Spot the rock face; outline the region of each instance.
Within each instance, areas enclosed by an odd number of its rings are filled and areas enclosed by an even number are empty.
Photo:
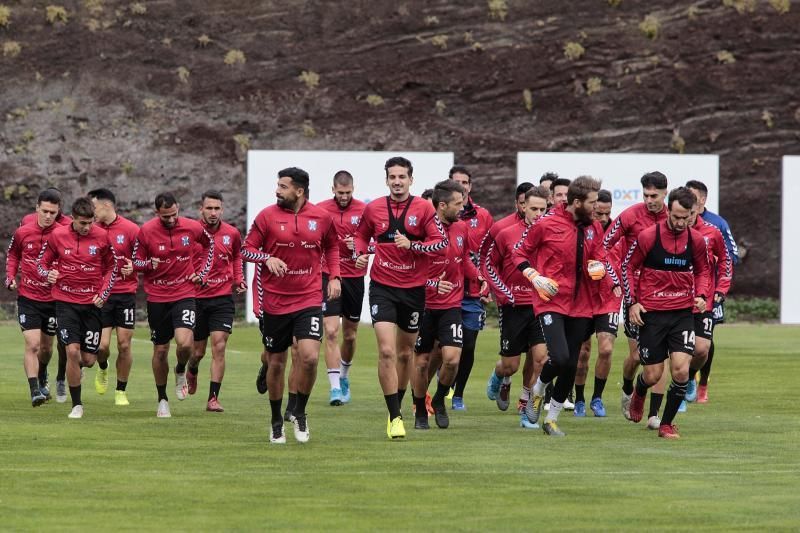
[[[796,87],[800,57],[800,6],[779,0],[667,1],[600,0],[529,2],[520,0],[367,2],[269,1],[116,2],[105,0],[63,1],[63,12],[14,2],[0,13],[0,82],[4,120],[0,126],[1,236],[6,243],[22,215],[31,210],[40,189],[54,184],[64,192],[67,202],[90,188],[107,185],[117,193],[122,212],[141,222],[148,218],[152,197],[162,189],[176,192],[191,213],[201,190],[214,187],[226,193],[226,217],[245,230],[245,149],[454,150],[458,162],[474,168],[476,200],[499,215],[507,211],[515,186],[516,151],[578,151],[719,153],[722,213],[749,254],[736,273],[736,294],[779,295],[780,156],[800,153],[800,97]]]

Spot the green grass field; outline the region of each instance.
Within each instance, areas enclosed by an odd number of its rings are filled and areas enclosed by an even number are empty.
[[[485,396],[485,381],[496,358],[497,330],[482,333],[464,413],[451,413],[451,429],[415,432],[408,399],[405,403],[407,440],[393,442],[386,439],[384,402],[377,383],[375,343],[371,328],[362,328],[352,378],[353,403],[337,408],[327,406],[328,384],[323,367],[308,409],[312,440],[304,446],[295,442],[289,428],[285,447],[268,443],[268,401],[253,389],[260,345],[256,328],[240,327],[230,339],[227,372],[220,398],[225,414],[205,413],[209,362],[203,362],[197,395],[178,403],[170,387],[172,419],[156,419],[156,400],[145,328],[138,329],[129,392],[131,407],[115,408],[112,391],[101,397],[93,389],[94,369],[87,370],[84,389],[85,418],[68,421],[69,403],[31,408],[21,362],[21,336],[14,324],[0,327],[0,469],[0,527],[4,530],[428,530],[795,530],[800,528],[800,422],[796,408],[796,376],[800,369],[799,328],[764,325],[719,327],[717,349],[708,405],[691,405],[688,413],[677,417],[683,439],[671,442],[623,419],[618,408],[620,366],[625,347],[620,339],[605,399],[610,417],[577,419],[565,411],[559,424],[568,434],[565,439],[549,439],[541,432],[520,429],[514,408],[503,414]],[[517,375],[512,389],[516,398],[521,383]]]

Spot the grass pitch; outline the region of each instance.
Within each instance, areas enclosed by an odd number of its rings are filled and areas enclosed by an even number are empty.
[[[369,327],[362,328],[351,377],[353,400],[348,406],[328,407],[324,364],[308,408],[312,440],[304,446],[295,442],[289,426],[285,447],[268,444],[268,401],[253,390],[261,346],[256,328],[239,327],[231,338],[220,402],[227,408],[223,414],[205,412],[210,354],[202,363],[197,395],[178,403],[170,386],[172,419],[156,419],[156,399],[145,327],[138,328],[134,348],[134,368],[128,389],[131,406],[119,409],[113,405],[114,370],[108,394],[98,397],[93,388],[94,369],[88,369],[84,384],[84,419],[67,420],[70,402],[31,408],[21,360],[22,337],[15,325],[0,326],[0,470],[0,527],[4,530],[393,530],[794,530],[800,528],[800,421],[796,411],[796,377],[800,368],[799,329],[769,325],[727,326],[718,328],[716,356],[707,405],[690,404],[689,413],[677,415],[682,439],[669,443],[643,427],[624,420],[619,411],[620,365],[626,349],[624,338],[618,341],[611,376],[604,395],[609,417],[576,419],[566,411],[559,420],[568,437],[550,440],[540,430],[521,430],[513,407],[503,414],[485,396],[485,383],[496,358],[498,333],[490,329],[480,335],[473,376],[466,392],[467,413],[452,413],[450,430],[414,431],[408,396],[404,404],[408,437],[396,443],[385,438],[386,411],[377,380],[374,335]],[[517,375],[512,390],[516,399],[521,381]],[[591,394],[591,370],[586,393]],[[51,363],[51,385],[56,371]]]

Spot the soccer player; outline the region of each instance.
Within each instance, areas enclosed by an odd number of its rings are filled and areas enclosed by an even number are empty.
[[[177,363],[175,367],[176,397],[182,401],[188,396],[186,366],[192,354],[194,341],[193,330],[196,318],[196,287],[205,284],[214,261],[215,250],[214,239],[199,222],[179,215],[180,206],[173,194],[167,192],[156,195],[154,203],[155,216],[140,228],[133,250],[133,265],[135,270],[144,272],[144,289],[147,296],[147,311],[153,349],[152,366],[158,399],[157,418],[171,418],[166,388],[169,371],[168,357],[170,341],[175,338]],[[196,269],[193,259],[197,243],[203,248],[204,260],[200,268]]]
[[[551,188],[552,202],[554,206],[567,203],[567,194],[570,183],[570,179],[556,177],[551,183],[550,188]]]
[[[363,214],[365,203],[353,197],[354,185],[352,175],[345,169],[334,174],[332,190],[334,197],[316,204],[319,208],[328,212],[333,221],[339,241],[341,284],[341,295],[339,299],[324,302],[323,319],[325,334],[325,348],[330,390],[329,405],[339,405],[349,402],[351,398],[349,372],[354,358],[358,327],[360,322],[365,288],[364,279],[366,268],[356,266],[353,256],[354,244],[354,234]],[[329,275],[323,273],[323,295],[325,298]],[[337,344],[340,327],[342,331],[341,347]]]
[[[737,246],[727,221],[722,217],[707,210],[705,206],[707,200],[708,190],[703,182],[696,180],[689,180],[686,185],[698,198],[699,206],[699,215],[704,221],[717,227],[722,234],[728,255],[733,265],[737,265],[740,260]],[[687,393],[687,399],[697,399],[698,403],[706,403],[708,398],[707,393],[708,381],[715,350],[714,344],[712,340],[707,360],[701,371],[700,386],[697,387],[695,380],[691,379]],[[712,314],[715,325],[724,323],[724,306],[725,296],[719,297],[715,295]]]
[[[520,353],[533,354],[530,374],[526,375],[523,367],[523,386],[528,388],[534,377],[540,370],[547,356],[546,346],[542,329],[535,317],[533,289],[528,281],[515,266],[513,259],[514,251],[531,227],[546,211],[549,191],[543,187],[532,187],[525,194],[524,211],[525,217],[512,226],[506,228],[498,234],[490,245],[482,264],[482,272],[493,288],[500,318],[500,357],[487,383],[487,398],[495,400],[500,410],[508,410],[511,376],[519,369]],[[525,414],[520,413],[520,422],[523,427],[533,428],[535,423],[529,423]]]
[[[445,398],[456,377],[463,344],[462,303],[464,291],[468,282],[480,282],[479,274],[469,255],[469,229],[466,223],[459,219],[459,213],[463,210],[466,191],[456,180],[449,179],[436,184],[431,201],[436,206],[436,215],[442,223],[448,244],[445,257],[432,257],[429,266],[425,297],[425,309],[416,344],[412,380],[415,407],[415,429],[429,429],[426,396],[429,380],[429,365],[431,353],[437,340],[441,354],[441,365],[439,369],[437,389],[431,401],[437,427],[444,429],[449,427],[449,419],[445,405]]]
[[[631,322],[639,327],[639,353],[644,368],[637,378],[629,409],[630,420],[636,423],[643,417],[644,401],[647,389],[659,381],[664,370],[664,361],[669,357],[672,380],[658,434],[660,438],[677,439],[679,435],[673,420],[685,395],[689,377],[689,366],[695,346],[694,320],[692,316],[693,305],[701,313],[705,312],[710,285],[708,258],[705,240],[699,232],[689,229],[689,224],[696,198],[688,188],[680,187],[670,192],[668,199],[668,219],[642,231],[631,245],[622,266],[622,276]],[[632,273],[639,272],[638,281]]]
[[[590,408],[595,417],[606,417],[606,412],[602,397],[610,369],[614,343],[617,336],[621,303],[621,295],[614,294],[612,278],[608,276],[598,284],[592,284],[592,301],[595,307],[593,314],[593,328],[597,338],[598,348],[598,356],[595,367],[594,388],[590,404]],[[583,417],[587,413],[584,392],[592,346],[591,338],[582,344],[575,379],[575,397],[574,416]],[[612,206],[612,196],[608,190],[602,189],[598,192],[598,199],[592,216],[605,231],[611,223],[610,215]],[[615,270],[618,270],[622,259],[619,255],[625,253],[620,241],[609,255]]]
[[[732,260],[728,252],[723,236],[718,227],[705,221],[698,215],[699,205],[699,200],[690,219],[689,227],[700,234],[707,244],[709,265],[711,270],[709,294],[713,294],[714,304],[724,301],[730,287],[733,273]],[[703,400],[701,404],[707,402],[707,383],[702,390],[703,396],[697,395],[696,374],[698,370],[706,368],[713,342],[713,333],[715,322],[712,311],[707,309],[702,313],[695,306],[693,310],[695,329],[695,350],[690,366],[690,380],[687,388],[686,401]]]
[[[191,395],[196,393],[199,362],[205,357],[209,336],[211,340],[212,361],[210,371],[210,382],[206,411],[213,412],[225,412],[218,399],[225,369],[225,353],[228,339],[231,334],[235,309],[232,294],[233,289],[239,294],[247,292],[247,285],[244,279],[243,266],[241,254],[241,236],[237,228],[223,221],[223,195],[217,190],[208,190],[201,195],[200,222],[204,230],[214,238],[214,262],[204,284],[197,287],[195,300],[196,314],[193,354],[188,361],[186,377],[187,381],[187,392]],[[195,255],[195,270],[202,268],[202,263],[205,259],[202,250]]]
[[[488,294],[481,292],[482,283],[468,280],[465,288],[461,307],[462,311],[463,341],[457,374],[455,381],[451,407],[455,410],[465,410],[463,399],[465,388],[474,364],[475,351],[478,334],[484,327],[486,313],[484,305],[488,300]],[[456,165],[449,170],[449,178],[461,185],[466,195],[464,206],[458,217],[469,227],[468,236],[468,244],[471,261],[477,268],[480,264],[479,254],[481,243],[493,224],[492,216],[488,211],[474,202],[471,196],[473,189],[470,171],[465,167]]]
[[[102,322],[100,310],[109,297],[117,275],[117,264],[112,246],[107,232],[94,224],[94,207],[90,198],[82,197],[74,201],[71,212],[73,220],[70,226],[61,226],[53,231],[44,245],[37,260],[36,265],[40,278],[52,284],[52,295],[55,301],[58,332],[67,352],[67,379],[73,406],[68,416],[72,419],[83,418],[83,408],[81,394],[81,366],[90,367],[94,365],[99,349]]]
[[[59,227],[55,221],[60,211],[61,196],[50,188],[41,192],[37,199],[36,218],[16,229],[10,241],[7,252],[5,287],[11,291],[17,290],[18,318],[25,344],[23,362],[29,385],[32,405],[36,407],[45,402],[49,395],[46,380],[46,366],[52,355],[53,336],[56,332],[56,322],[55,305],[51,291],[51,286],[46,280],[42,280],[36,268],[36,261],[44,244],[53,230]],[[60,400],[57,391],[57,401],[66,401],[64,389],[64,400]],[[16,280],[18,271],[20,275],[19,285]],[[63,384],[59,384],[58,392],[63,388]]]
[[[341,292],[339,246],[335,228],[329,214],[308,202],[309,176],[303,169],[292,167],[279,171],[276,191],[277,203],[263,209],[256,217],[245,239],[241,256],[247,261],[262,264],[263,306],[262,334],[264,346],[269,353],[267,373],[268,390],[271,412],[271,443],[283,445],[286,441],[281,410],[287,353],[295,338],[297,345],[296,377],[297,401],[292,410],[295,439],[303,444],[311,438],[307,421],[306,406],[314,384],[323,332],[321,264],[323,253],[329,264],[330,276],[327,295],[330,300],[338,298]]]
[[[549,214],[533,224],[520,245],[513,251],[513,263],[535,288],[540,300],[534,304],[548,350],[548,358],[532,390],[532,398],[525,408],[529,423],[538,424],[544,401],[545,386],[557,377],[548,412],[542,427],[546,435],[564,437],[564,432],[557,426],[557,419],[573,386],[581,344],[591,335],[593,310],[590,285],[604,278],[607,267],[614,280],[616,276],[611,266],[605,267],[606,255],[601,240],[602,226],[591,218],[600,188],[600,182],[586,175],[572,180],[568,188],[566,203],[558,203]]]
[[[101,310],[102,329],[97,357],[98,367],[95,377],[95,389],[100,394],[105,394],[108,387],[108,362],[112,329],[116,329],[117,343],[115,406],[129,406],[126,389],[132,365],[131,343],[135,326],[136,310],[136,293],[138,285],[138,276],[133,270],[132,260],[134,244],[140,228],[133,222],[119,215],[116,211],[116,198],[110,190],[103,188],[91,190],[88,194],[94,205],[95,219],[99,227],[107,232],[117,260],[119,271],[110,295]]]
[[[428,259],[430,255],[444,255],[449,244],[431,202],[410,195],[410,187],[413,182],[413,167],[410,161],[402,157],[391,157],[385,164],[386,184],[391,194],[372,201],[366,206],[355,236],[355,249],[358,265],[366,265],[370,239],[375,239],[375,255],[370,272],[370,309],[379,351],[378,375],[388,411],[387,434],[391,439],[405,438],[405,430],[401,413],[401,402],[409,380],[412,353],[425,305],[425,287],[428,271]]]
[[[622,239],[624,248],[627,251],[642,230],[667,219],[667,210],[664,202],[667,192],[667,178],[663,173],[655,171],[644,174],[640,180],[643,190],[643,202],[627,208],[616,218],[606,231],[603,241],[603,246],[610,255],[614,247]],[[623,383],[621,401],[622,414],[628,419],[628,409],[633,388],[633,382],[639,363],[637,329],[628,319],[628,305],[623,305],[624,330],[629,343],[629,352],[623,363]],[[657,429],[660,424],[657,416],[663,396],[665,381],[655,386],[651,396],[648,428]]]

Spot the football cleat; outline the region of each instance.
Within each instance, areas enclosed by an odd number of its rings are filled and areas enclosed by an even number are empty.
[[[573,413],[575,417],[585,417],[586,415],[586,406],[585,401],[577,401],[574,405],[574,409]]]
[[[541,414],[544,398],[543,396],[539,395],[533,395],[532,399],[528,403],[525,410],[525,414],[528,420],[532,424],[537,424]]]
[[[340,383],[342,398],[342,403],[349,403],[351,399],[349,377],[340,377]]]
[[[195,395],[197,388],[197,377],[198,377],[196,373],[192,373],[190,369],[187,368],[186,375],[187,389],[188,395]]]
[[[224,408],[221,405],[216,397],[212,397],[207,403],[206,411],[211,412],[216,412],[220,413],[224,412]]]
[[[601,398],[593,398],[590,403],[590,408],[593,413],[595,417],[606,417],[606,411],[603,403]]]
[[[643,413],[645,398],[644,396],[639,396],[635,389],[631,396],[629,408],[629,418],[632,422],[636,423],[640,422],[643,416]]]
[[[101,395],[106,394],[108,387],[108,368],[102,369],[98,366],[96,371],[94,383],[96,392]]]
[[[498,395],[497,394],[496,402],[498,409],[505,412],[508,408],[510,403],[510,399],[511,383],[501,383]]]
[[[265,394],[268,390],[266,378],[267,370],[267,366],[262,363],[257,376],[256,383],[257,392],[260,394]]]
[[[565,434],[558,426],[555,420],[546,420],[542,426],[544,433],[550,436],[557,437],[564,437]]]
[[[452,410],[457,411],[466,411],[466,408],[463,402],[463,398],[461,397],[455,397],[455,395],[452,399],[451,408]]]
[[[502,381],[496,374],[494,371],[493,371],[487,383],[486,393],[489,400],[496,400],[499,392]]]
[[[170,418],[171,416],[168,400],[160,400],[158,404],[157,413],[157,418]]]
[[[115,405],[120,406],[128,406],[129,402],[126,391],[115,390]]]
[[[175,388],[176,396],[178,400],[182,401],[186,399],[188,395],[188,386],[186,376],[186,372],[182,373],[176,373],[175,376],[176,385]]]
[[[680,437],[677,426],[673,424],[666,424],[660,426],[658,430],[658,436],[662,438],[669,439],[679,439]]]
[[[690,379],[688,383],[685,398],[686,401],[691,403],[697,401],[697,383],[696,379]]]
[[[71,411],[68,415],[68,418],[73,419],[78,419],[82,418],[83,414],[83,405],[79,404],[74,406],[73,407]]]
[[[306,414],[301,414],[294,417],[292,422],[294,427],[294,436],[297,441],[301,443],[305,443],[309,441],[310,437],[310,431],[308,426]]]
[[[56,397],[56,401],[59,403],[65,403],[67,400],[67,389],[65,380],[57,380]]]
[[[282,421],[274,423],[271,427],[270,438],[270,443],[275,444],[286,444],[286,439],[284,431],[284,427]]]
[[[329,405],[334,406],[340,406],[343,404],[342,393],[341,389],[331,389],[329,397]]]
[[[387,426],[387,434],[390,439],[401,439],[405,437],[406,433],[402,418],[403,417],[398,416],[393,419],[389,420]]]

